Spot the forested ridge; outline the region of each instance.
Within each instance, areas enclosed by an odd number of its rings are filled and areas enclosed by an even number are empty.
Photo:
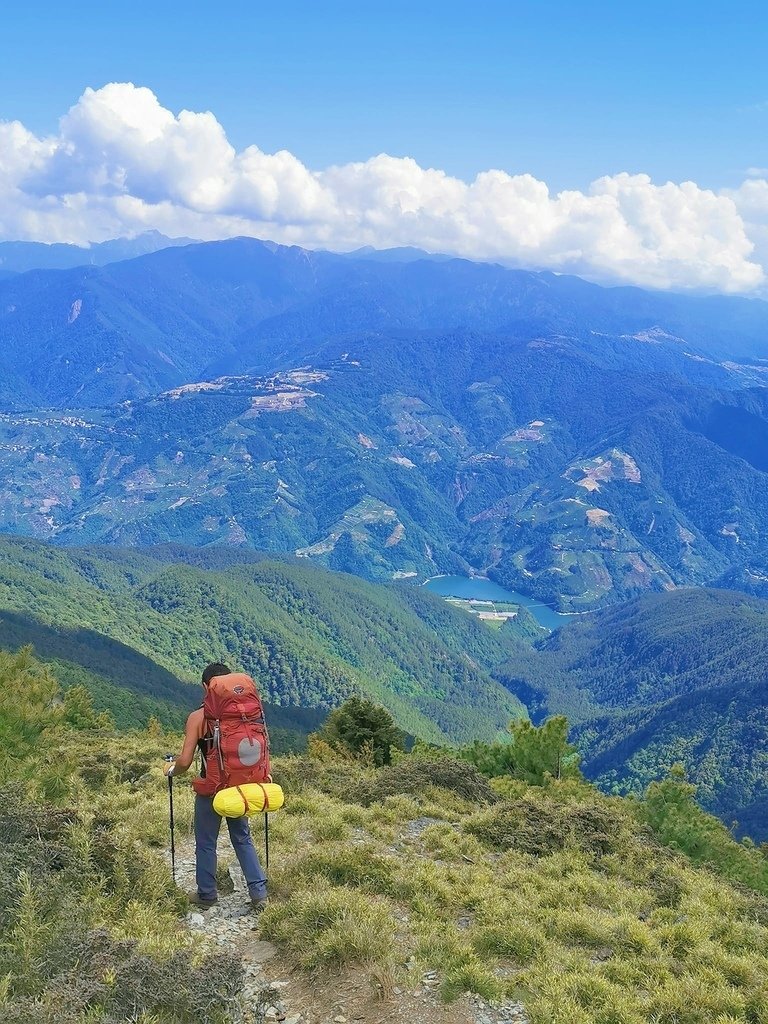
[[[248,552],[240,565],[220,553],[189,552],[189,564],[178,561],[183,551],[125,552],[118,549],[64,549],[8,537],[0,538],[0,643],[37,645],[46,658],[81,666],[99,678],[88,683],[98,704],[123,715],[115,684],[143,697],[134,710],[168,721],[168,705],[190,705],[199,700],[199,672],[210,660],[228,660],[254,675],[266,700],[271,704],[328,710],[356,691],[372,696],[388,707],[405,730],[426,739],[459,741],[497,734],[509,718],[526,714],[521,704],[492,674],[513,648],[507,635],[493,632],[431,594],[394,586],[378,587],[347,575],[330,573],[305,563],[255,559]],[[277,723],[289,727],[285,710],[278,712]]]
[[[575,727],[587,774],[619,792],[642,792],[649,781],[658,778],[676,762],[684,763],[704,805],[758,839],[768,837],[768,780],[765,763],[768,746],[768,602],[729,591],[689,589],[649,596],[582,617],[539,644],[537,649],[521,648],[505,669],[507,685],[525,701],[535,720],[548,712],[566,713]]]
[[[294,554],[377,581],[476,570],[566,610],[583,611],[675,585],[745,585],[761,575],[766,557],[768,408],[761,356],[768,305],[600,288],[578,280],[456,260],[385,263],[240,239],[174,248],[104,267],[30,272],[0,283],[1,393],[8,409],[0,419],[0,530],[65,543],[233,545]]]
[[[638,793],[678,762],[684,764],[705,806],[748,835],[765,838],[768,818],[764,758],[768,743],[768,602],[733,592],[692,589],[651,596],[575,619],[545,640],[532,643],[523,628],[493,629],[418,586],[369,584],[350,575],[328,572],[298,560],[280,560],[232,548],[187,549],[176,546],[128,552],[118,548],[64,549],[22,539],[0,538],[0,644],[12,650],[29,644],[57,670],[64,686],[85,684],[99,709],[109,710],[120,727],[130,727],[154,717],[169,727],[178,727],[189,709],[199,703],[199,668],[213,658],[226,659],[252,673],[263,691],[277,750],[300,749],[330,709],[355,692],[382,702],[408,734],[436,743],[462,743],[502,736],[508,718],[563,713],[569,717],[589,776],[611,791]]]

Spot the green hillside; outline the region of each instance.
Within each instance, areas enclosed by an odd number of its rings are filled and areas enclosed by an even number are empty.
[[[383,703],[407,732],[437,742],[455,742],[498,734],[510,718],[526,714],[521,703],[492,676],[496,667],[509,656],[511,641],[425,592],[371,585],[351,576],[325,572],[307,564],[254,559],[247,551],[239,565],[233,557],[211,552],[205,569],[206,555],[189,551],[189,564],[167,559],[184,557],[179,550],[127,552],[116,549],[64,549],[7,537],[0,539],[0,641],[15,647],[32,642],[43,656],[83,668],[99,678],[88,683],[98,701],[122,715],[105,685],[118,685],[142,696],[141,709],[171,723],[169,708],[190,707],[200,692],[185,685],[199,680],[200,668],[213,659],[229,660],[253,674],[270,704],[326,710],[358,691]],[[280,727],[292,728],[284,713],[275,720]]]
[[[177,546],[129,551],[117,548],[63,549],[21,539],[0,537],[0,645],[13,650],[29,644],[56,669],[64,686],[86,685],[98,709],[110,711],[119,727],[132,727],[153,717],[173,729],[199,700],[199,667],[212,659],[228,659],[255,675],[265,697],[276,750],[298,750],[329,709],[357,691],[385,704],[406,732],[434,743],[462,743],[501,736],[510,717],[564,712],[574,725],[586,772],[608,790],[636,793],[682,761],[704,806],[755,838],[766,838],[768,719],[765,666],[768,662],[768,603],[728,591],[682,590],[647,597],[580,618],[533,647],[513,629],[495,630],[419,587],[369,584],[351,575],[325,572],[304,561],[281,561],[233,548],[186,549]]]
[[[410,331],[346,336],[259,375],[216,378],[184,384],[140,401],[117,403],[117,392],[107,408],[30,409],[0,416],[0,530],[67,544],[104,543],[120,546],[224,544],[299,555],[317,563],[380,581],[480,569],[505,585],[575,612],[671,587],[706,584],[766,558],[768,475],[761,453],[768,442],[768,404],[765,389],[745,389],[750,380],[686,356],[676,342],[608,344],[602,337],[531,341],[529,323],[500,335]]]
[[[552,635],[535,650],[521,648],[507,668],[506,684],[525,701],[536,719],[546,712],[565,712],[575,725],[586,772],[606,787],[621,792],[641,792],[648,782],[663,775],[676,761],[684,764],[704,806],[758,839],[768,838],[768,602],[731,592],[699,589],[649,596],[583,617]]]
[[[130,647],[92,630],[64,628],[46,625],[33,617],[3,610],[0,614],[0,647],[14,651],[29,646],[51,667],[63,688],[86,687],[97,711],[108,711],[118,729],[131,729],[144,726],[153,718],[166,728],[181,729],[191,708],[199,705],[198,688],[182,681],[149,658]],[[286,708],[266,702],[272,748],[280,753],[304,748],[308,732],[318,727],[325,716],[325,710],[309,708]]]
[[[153,732],[116,735],[79,694],[61,695],[52,676],[33,659],[0,653],[0,734],[5,784],[0,810],[0,1009],[9,1024],[105,1024],[132,1019],[147,1024],[191,1024],[203,1017],[215,1024],[261,1024],[276,1018],[330,1020],[340,1016],[370,1024],[389,1019],[424,1024],[516,1020],[545,1024],[764,1024],[768,1002],[768,863],[763,850],[735,841],[724,826],[695,807],[688,786],[675,777],[653,786],[642,800],[607,797],[577,777],[558,780],[540,772],[538,785],[511,774],[488,778],[467,762],[417,754],[403,755],[397,764],[377,769],[339,755],[278,757],[273,769],[287,796],[286,808],[271,816],[270,904],[258,920],[241,916],[243,893],[225,894],[203,924],[185,916],[189,903],[172,882],[168,854],[168,803],[161,756],[179,738]],[[191,858],[192,791],[185,779],[175,785],[177,864]],[[277,947],[268,963],[254,962],[266,939]],[[261,845],[261,822],[254,822],[254,839]]]

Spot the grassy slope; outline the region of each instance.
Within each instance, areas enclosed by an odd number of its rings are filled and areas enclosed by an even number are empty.
[[[510,653],[507,641],[431,595],[404,593],[397,587],[378,588],[350,576],[331,574],[308,565],[244,559],[245,564],[216,569],[167,562],[168,553],[54,548],[28,541],[0,537],[0,609],[17,642],[26,622],[26,643],[39,637],[57,659],[85,665],[89,671],[156,699],[177,702],[185,695],[180,680],[196,680],[201,665],[213,659],[231,660],[255,675],[267,700],[277,704],[329,708],[356,690],[380,699],[406,731],[438,742],[491,736],[503,730],[509,719],[525,713],[521,704],[489,674]]]
[[[375,1013],[397,1010],[397,990],[413,987],[413,971],[435,971],[435,983],[447,1001],[469,990],[492,1000],[520,1000],[531,1024],[765,1024],[768,989],[768,867],[763,852],[734,841],[722,826],[695,808],[685,786],[671,780],[643,802],[603,796],[586,783],[566,782],[535,788],[509,779],[491,785],[469,766],[407,757],[393,768],[374,771],[352,763],[290,757],[276,762],[276,773],[288,795],[287,809],[273,816],[272,904],[262,918],[261,933],[282,947],[281,978],[297,972],[333,985],[341,973],[353,968],[389,1003]],[[15,767],[17,793],[29,786],[26,805],[2,804],[0,830],[12,822],[0,861],[0,915],[9,940],[0,948],[0,968],[9,974],[0,1001],[4,1013],[36,1010],[37,1020],[74,1022],[76,1000],[91,999],[89,1020],[100,1023],[130,995],[164,1024],[182,1024],[190,998],[189,951],[180,948],[168,867],[159,858],[167,843],[167,805],[159,758],[173,738],[106,735],[86,722],[86,730],[74,734],[59,725],[39,751],[30,732],[27,756]],[[141,941],[143,975],[154,982],[131,988],[126,956],[138,953],[101,935],[101,957],[92,961],[74,940],[70,907],[87,883],[92,896],[77,923],[81,936],[105,921],[115,937]],[[177,786],[177,839],[183,843],[191,827],[191,789]],[[205,986],[211,1010],[224,1008],[221,988]],[[19,668],[0,658],[0,674],[7,688]],[[42,728],[40,709],[30,704],[30,730]],[[36,818],[25,844],[16,838],[30,815]],[[41,798],[68,808],[66,823],[54,807],[40,808]],[[29,883],[17,871],[23,865],[36,867]],[[57,851],[56,871],[45,854],[51,843]],[[116,976],[115,984],[102,984],[105,967]],[[28,681],[21,689],[29,701],[35,689]]]
[[[430,763],[414,761],[374,774],[352,767],[289,760],[281,766],[281,777],[292,795],[287,812],[274,826],[284,853],[273,877],[274,902],[262,924],[268,936],[283,944],[298,965],[311,970],[368,957],[397,976],[409,954],[426,970],[436,970],[446,999],[470,989],[490,999],[520,1000],[536,1024],[637,1024],[648,1020],[693,1024],[709,1021],[760,1021],[768,979],[768,868],[763,854],[735,843],[724,828],[691,805],[684,792],[675,807],[668,791],[646,805],[603,796],[586,784],[562,783],[543,789],[513,782],[499,783],[503,802],[488,806],[475,779],[455,773],[452,792],[436,789]],[[716,872],[718,867],[741,886],[740,892]],[[681,850],[691,847],[691,856],[672,852],[659,838]],[[716,868],[693,868],[693,858]]]

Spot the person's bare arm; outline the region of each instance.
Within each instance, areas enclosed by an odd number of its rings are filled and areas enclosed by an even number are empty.
[[[164,774],[178,776],[185,773],[192,764],[200,734],[200,711],[189,714],[185,728],[185,735],[182,750],[172,765],[171,764]]]

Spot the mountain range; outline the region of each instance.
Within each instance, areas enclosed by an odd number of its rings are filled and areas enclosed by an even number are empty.
[[[32,644],[38,656],[51,663],[64,686],[85,685],[99,710],[108,710],[123,729],[141,727],[152,717],[175,729],[198,700],[200,666],[216,658],[231,660],[253,674],[266,697],[270,730],[277,750],[300,749],[331,707],[356,692],[382,703],[410,735],[441,745],[502,737],[509,721],[529,714],[536,723],[553,713],[566,714],[573,725],[586,774],[610,792],[638,794],[680,761],[695,784],[703,806],[757,839],[768,839],[768,786],[764,767],[768,742],[768,602],[734,593],[697,588],[646,596],[581,617],[532,646],[524,612],[497,630],[423,589],[401,584],[376,585],[298,560],[229,547],[179,548],[55,547],[27,539],[0,537],[0,649],[13,650]]]
[[[0,273],[0,532],[10,536],[0,541],[0,645],[34,644],[68,686],[80,681],[124,725],[137,714],[177,725],[202,660],[216,647],[263,677],[281,742],[288,749],[348,693],[363,692],[385,704],[409,733],[438,744],[497,736],[511,717],[566,712],[576,727],[587,773],[619,792],[635,792],[677,760],[684,761],[708,807],[755,835],[765,835],[765,604],[768,593],[768,304],[740,298],[679,296],[591,285],[577,279],[400,250],[335,254],[238,238],[225,242],[174,245],[115,262],[116,243],[87,265]],[[573,624],[533,646],[523,613],[497,633],[412,585],[440,573],[480,574],[574,614]]]
[[[151,714],[172,725],[198,701],[200,671],[209,661],[230,660],[252,674],[271,707],[271,722],[306,733],[294,710],[313,707],[323,713],[354,693],[362,693],[386,706],[405,730],[433,742],[459,742],[502,735],[510,719],[525,716],[524,706],[494,675],[514,650],[514,632],[497,633],[421,588],[376,586],[348,575],[330,573],[301,561],[269,559],[259,553],[216,548],[197,550],[168,546],[160,549],[58,548],[23,539],[0,537],[0,648],[15,649],[31,643],[40,656],[56,663],[62,682],[86,684],[100,706],[123,718],[128,695],[139,700],[130,704],[131,725],[141,726]],[[309,716],[303,725],[315,725],[323,715]]]
[[[768,782],[765,771],[768,746],[768,602],[733,592],[698,588],[646,596],[581,617],[528,650],[521,645],[500,676],[525,703],[536,722],[553,713],[565,713],[574,726],[585,772],[604,788],[619,793],[640,795],[649,783],[680,762],[698,788],[699,801],[729,824],[760,839],[768,839]]]
[[[7,276],[33,270],[56,270],[88,265],[100,266],[154,252],[168,247],[191,244],[194,240],[187,238],[170,238],[155,230],[149,230],[131,238],[119,238],[83,246],[67,243],[46,243],[26,241],[0,241],[0,273]]]
[[[567,610],[589,609],[649,591],[700,584],[737,585],[743,576],[760,577],[766,557],[768,416],[765,349],[768,304],[735,298],[670,296],[626,288],[604,289],[575,279],[456,260],[381,261],[240,239],[170,248],[110,266],[24,273],[0,283],[4,412],[1,418],[0,529],[66,543],[225,543],[288,552],[373,579],[423,578],[443,572],[480,572]]]

